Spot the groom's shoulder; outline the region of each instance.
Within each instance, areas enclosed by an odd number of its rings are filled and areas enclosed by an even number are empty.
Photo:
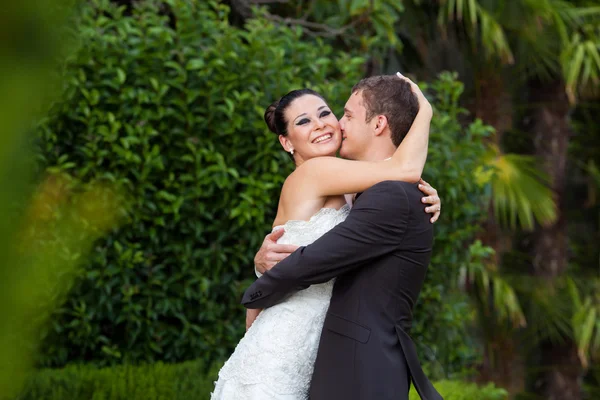
[[[353,210],[367,210],[370,218],[377,218],[383,221],[396,223],[400,223],[408,218],[411,212],[414,196],[410,194],[414,185],[410,183],[398,181],[385,181],[374,185],[370,188],[366,190],[356,199]]]
[[[386,208],[391,207],[395,209],[404,205],[410,208],[410,204],[416,200],[420,201],[418,186],[418,183],[411,183],[400,181],[393,181],[384,181],[374,185],[365,191],[362,197],[369,202],[374,202]]]
[[[420,193],[418,187],[418,183],[411,183],[402,181],[388,180],[389,181],[384,181],[374,185],[365,192],[384,194],[396,194],[408,197],[413,197],[415,193]]]

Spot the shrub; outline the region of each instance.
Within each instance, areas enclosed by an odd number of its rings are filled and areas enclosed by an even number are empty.
[[[252,259],[273,219],[281,185],[292,165],[273,134],[269,133],[261,117],[266,106],[292,88],[311,87],[322,93],[339,114],[353,84],[358,81],[363,59],[338,52],[318,40],[305,41],[300,31],[276,26],[262,18],[250,20],[243,30],[228,24],[228,8],[215,1],[204,2],[143,0],[127,11],[105,0],[93,0],[85,5],[80,23],[82,48],[67,64],[63,101],[54,107],[39,129],[39,151],[42,167],[54,172],[69,173],[76,181],[110,181],[128,192],[132,205],[124,224],[96,245],[94,254],[83,267],[67,302],[56,312],[53,325],[43,332],[44,344],[38,361],[41,366],[62,366],[70,362],[92,362],[99,365],[162,361],[172,362],[200,358],[207,364],[226,358],[244,332],[243,308],[238,303],[252,276]],[[445,204],[442,219],[436,225],[436,243],[432,266],[416,314],[413,334],[423,354],[442,362],[446,374],[459,369],[475,356],[466,339],[467,305],[464,297],[450,301],[461,264],[468,260],[468,248],[483,210],[480,199],[483,189],[476,185],[472,173],[484,149],[481,140],[488,129],[477,122],[464,130],[458,122],[458,99],[463,86],[446,73],[431,86],[436,111],[425,178],[438,188]],[[435,361],[429,369],[435,376],[443,375]]]
[[[319,42],[304,42],[299,31],[276,27],[264,20],[251,20],[243,30],[228,24],[228,8],[215,2],[141,1],[130,12],[105,0],[95,0],[84,8],[80,23],[82,49],[67,63],[63,101],[57,104],[40,127],[39,144],[42,166],[53,172],[69,172],[77,181],[109,181],[127,190],[132,203],[125,225],[97,244],[94,253],[84,267],[68,301],[57,311],[54,324],[44,333],[45,341],[39,363],[44,366],[61,366],[69,362],[95,362],[103,365],[128,361],[179,361],[200,357],[208,361],[224,358],[244,332],[244,316],[239,301],[252,273],[252,258],[272,222],[281,185],[292,165],[274,135],[267,130],[261,115],[270,103],[292,89],[311,86],[339,107],[359,77],[361,60],[338,52]]]
[[[434,383],[434,385],[442,397],[446,400],[504,400],[508,399],[508,394],[506,390],[496,387],[491,383],[484,386],[477,386],[476,384],[466,382],[445,380]],[[411,387],[409,398],[411,400],[419,400],[420,398],[414,387]]]
[[[61,399],[128,400],[141,399],[156,400],[197,399],[211,392],[213,385],[212,375],[207,375],[202,365],[197,362],[188,362],[172,365],[160,363],[136,366],[125,365],[99,369],[91,366],[70,366],[61,370],[44,369],[31,376],[22,393],[16,400],[55,400]]]
[[[71,366],[61,370],[48,369],[39,371],[30,378],[25,389],[16,400],[110,400],[171,400],[208,399],[214,385],[217,369],[213,368],[207,375],[201,363],[192,361],[179,364],[156,364],[137,366],[120,366],[99,369],[88,366]],[[451,381],[442,381],[434,384],[445,400],[502,400],[507,399],[506,391],[490,385],[482,387],[467,382]],[[410,400],[420,398],[412,388],[410,395]]]

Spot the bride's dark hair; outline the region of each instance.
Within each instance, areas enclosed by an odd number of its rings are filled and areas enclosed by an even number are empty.
[[[278,135],[287,136],[287,122],[285,118],[285,112],[286,110],[294,100],[306,95],[313,95],[325,100],[319,93],[311,89],[297,89],[289,92],[280,99],[268,106],[264,114],[264,119],[270,131]]]

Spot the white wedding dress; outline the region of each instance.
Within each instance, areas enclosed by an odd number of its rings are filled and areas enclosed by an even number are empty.
[[[294,294],[283,302],[262,311],[238,344],[234,352],[220,371],[211,400],[297,400],[308,399],[308,393],[322,328],[331,297],[333,286],[333,280],[326,283],[311,286]],[[345,205],[338,210],[331,208],[323,208],[308,221],[288,221],[283,227],[286,231],[277,243],[305,246],[313,242],[346,218],[350,210],[349,205]]]

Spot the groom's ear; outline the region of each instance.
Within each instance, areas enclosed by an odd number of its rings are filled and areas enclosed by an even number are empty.
[[[389,127],[389,126],[387,118],[385,115],[378,115],[373,118],[375,123],[374,130],[375,128],[375,135],[378,136],[387,130],[385,129]]]

